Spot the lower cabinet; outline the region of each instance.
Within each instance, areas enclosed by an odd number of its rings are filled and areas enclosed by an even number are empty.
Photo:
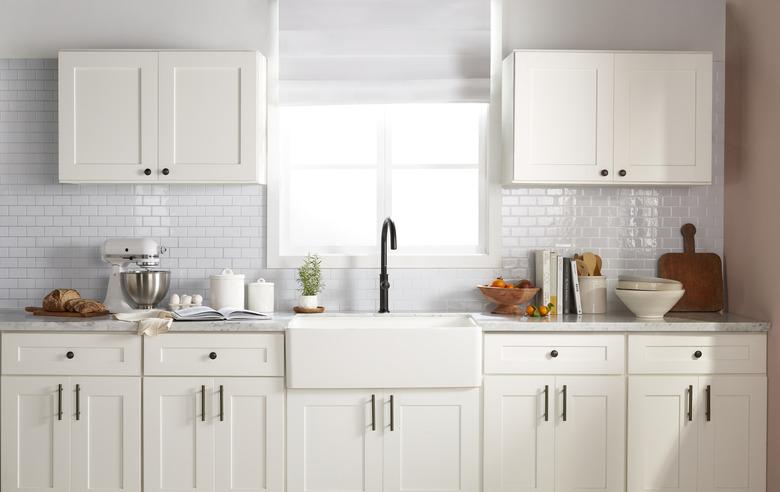
[[[279,492],[284,490],[284,383],[281,377],[226,377],[222,378],[192,377],[146,377],[144,383],[144,491],[149,492],[193,491],[220,492],[237,490]]]
[[[484,492],[564,492],[585,491],[619,492],[624,490],[625,378],[621,376],[582,376],[513,375],[509,376],[485,376],[484,383]]]
[[[85,492],[89,490],[99,490],[104,492],[137,491],[141,489],[141,378],[134,377],[3,376],[0,382],[2,389],[2,423],[0,431],[2,435],[2,491],[7,492],[15,491],[36,492]]]
[[[292,492],[323,490],[337,490],[343,492],[458,491],[475,492],[479,490],[479,462],[480,434],[479,413],[480,399],[479,389],[334,390],[289,390],[287,396],[287,424],[288,468],[287,491]]]
[[[628,477],[628,489],[632,492],[709,492],[715,490],[727,490],[731,492],[765,492],[766,434],[766,377],[730,375],[700,376],[629,376]]]

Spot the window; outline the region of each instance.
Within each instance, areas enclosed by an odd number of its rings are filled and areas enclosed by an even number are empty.
[[[310,106],[284,106],[279,108],[280,165],[278,172],[278,256],[280,260],[289,257],[296,258],[313,251],[330,258],[329,266],[376,266],[359,260],[377,256],[379,247],[379,232],[384,217],[391,216],[397,225],[399,249],[394,256],[420,259],[426,257],[460,257],[466,255],[486,255],[487,251],[487,103],[436,103]]]

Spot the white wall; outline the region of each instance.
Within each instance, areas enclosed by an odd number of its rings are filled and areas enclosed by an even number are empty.
[[[269,53],[270,9],[275,0],[0,0],[0,58],[55,58],[58,49],[79,48],[101,49],[152,48],[249,49]]]

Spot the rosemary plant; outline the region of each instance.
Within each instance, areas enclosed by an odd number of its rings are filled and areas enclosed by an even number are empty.
[[[313,296],[318,294],[324,286],[321,277],[321,258],[317,255],[308,254],[304,260],[303,264],[298,270],[298,282],[303,296]]]

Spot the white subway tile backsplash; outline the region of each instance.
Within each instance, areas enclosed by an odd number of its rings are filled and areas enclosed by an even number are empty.
[[[207,293],[209,275],[227,267],[246,274],[248,281],[261,277],[276,282],[277,308],[287,311],[297,300],[295,270],[265,270],[265,186],[256,185],[124,185],[74,185],[57,183],[57,61],[53,59],[0,60],[0,307],[20,307],[37,304],[51,288],[73,286],[85,296],[102,297],[110,268],[100,261],[99,248],[106,237],[148,235],[157,239],[169,249],[162,266],[172,271],[172,293]],[[605,272],[614,282],[618,273],[627,270],[654,275],[658,255],[681,249],[680,224],[690,221],[698,225],[697,248],[722,253],[723,241],[723,63],[716,64],[713,186],[673,188],[510,187],[503,190],[501,207],[503,268],[471,270],[392,270],[391,307],[395,310],[436,310],[465,311],[482,310],[486,305],[473,286],[501,273],[510,278],[530,276],[529,267],[533,249],[552,248],[568,253],[589,249],[603,255]],[[326,287],[322,302],[331,310],[375,310],[378,306],[378,269],[324,271]],[[620,302],[611,298],[611,307],[620,308]]]

